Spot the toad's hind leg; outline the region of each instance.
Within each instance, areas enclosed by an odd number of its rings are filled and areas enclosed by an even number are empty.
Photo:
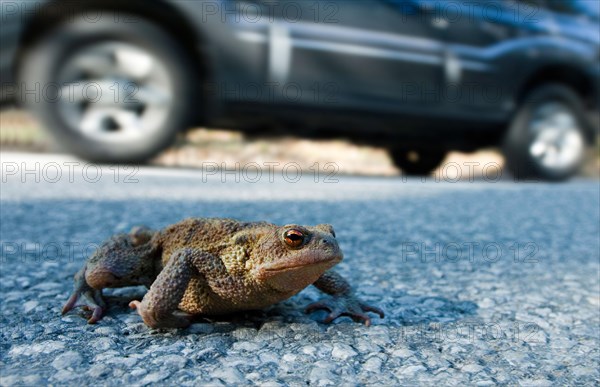
[[[62,313],[66,313],[72,309],[79,306],[92,311],[92,315],[87,322],[94,323],[100,320],[106,308],[102,295],[102,289],[139,285],[150,286],[156,275],[155,263],[158,252],[151,240],[155,232],[143,227],[136,227],[128,234],[121,234],[114,236],[103,244],[96,250],[83,267],[74,277],[74,291],[63,308]]]
[[[156,266],[159,256],[158,248],[148,241],[142,243],[132,234],[122,234],[114,237],[99,248],[89,259],[84,268],[85,272],[85,280],[93,289],[114,288],[141,285],[150,286],[156,277],[158,270]]]

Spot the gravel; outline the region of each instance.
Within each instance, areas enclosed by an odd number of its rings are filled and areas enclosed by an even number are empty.
[[[247,184],[211,182],[204,184],[191,171],[170,177],[142,169],[137,184],[40,183],[10,177],[2,183],[0,359],[0,385],[80,384],[123,385],[219,385],[306,386],[426,384],[461,385],[597,385],[600,379],[599,182],[582,180],[563,185],[471,182],[445,184],[395,178],[364,178],[340,177],[338,183],[326,187],[310,179],[294,185],[286,182]],[[59,311],[71,291],[72,277],[92,248],[111,234],[141,224],[159,228],[189,216],[214,216],[285,223],[333,223],[346,259],[338,267],[364,300],[384,308],[385,319],[374,318],[369,328],[342,317],[330,325],[320,324],[324,311],[305,316],[301,309],[320,296],[313,288],[268,309],[198,322],[185,330],[151,330],[126,306],[130,299],[144,296],[141,287],[105,291],[110,308],[101,323],[88,326],[81,311],[61,316]]]

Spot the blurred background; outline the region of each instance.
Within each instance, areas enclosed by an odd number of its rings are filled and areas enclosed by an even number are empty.
[[[599,177],[598,143],[600,71],[599,2],[595,0],[487,0],[464,2],[445,0],[274,1],[250,0],[192,1],[162,0],[120,3],[112,0],[96,0],[82,3],[59,1],[1,1],[1,44],[2,103],[0,140],[2,151],[67,152],[85,160],[103,163],[146,163],[154,165],[201,168],[206,160],[231,168],[235,163],[295,161],[305,169],[335,163],[340,173],[383,176],[444,174],[446,164],[459,164],[466,179],[479,174],[486,165],[499,165],[517,178],[559,181],[576,175]]]
[[[391,160],[385,148],[354,144],[346,140],[303,140],[295,138],[271,138],[256,140],[246,138],[242,132],[198,128],[181,135],[175,144],[150,161],[147,165],[188,168],[201,168],[206,161],[233,167],[237,161],[241,164],[251,162],[274,161],[283,165],[288,162],[296,162],[305,170],[312,168],[318,163],[322,171],[325,164],[334,159],[339,167],[339,173],[366,176],[397,176],[403,173]],[[26,111],[13,109],[0,112],[1,140],[1,150],[12,152],[58,153],[62,150],[54,144],[44,129]],[[450,181],[458,180],[481,179],[484,175],[483,168],[487,165],[504,167],[503,155],[495,148],[489,148],[470,153],[450,152],[442,164],[431,173],[433,177]],[[598,145],[589,149],[583,168],[579,171],[579,175],[585,177],[598,178],[600,171]],[[461,166],[461,172],[459,177],[454,169],[444,170],[444,164]]]

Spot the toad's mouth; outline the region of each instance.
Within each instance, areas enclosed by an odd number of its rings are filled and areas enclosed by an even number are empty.
[[[337,254],[318,252],[309,252],[296,256],[293,260],[273,262],[261,265],[258,271],[265,277],[269,277],[280,273],[299,270],[304,268],[324,266],[332,267],[343,259],[343,255],[341,253]]]
[[[344,258],[342,254],[339,250],[334,253],[330,252],[307,252],[303,254],[294,256],[293,259],[263,264],[258,269],[256,274],[258,279],[267,283],[274,289],[284,292],[297,292],[316,281],[322,274],[338,263]]]

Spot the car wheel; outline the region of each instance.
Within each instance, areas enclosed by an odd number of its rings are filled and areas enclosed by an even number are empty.
[[[407,150],[409,149],[390,149],[390,155],[395,165],[408,175],[428,175],[432,172],[439,166],[446,156],[447,152],[443,150],[433,149]]]
[[[56,139],[58,145],[84,159],[97,162],[128,163],[146,161],[170,145],[178,132],[189,124],[193,97],[194,78],[190,62],[181,46],[162,29],[150,22],[137,17],[134,23],[125,23],[123,15],[118,18],[109,13],[102,13],[102,19],[90,22],[81,17],[55,27],[27,53],[20,73],[21,85],[25,88],[20,92],[24,101]]]
[[[567,179],[577,173],[583,162],[586,150],[586,142],[585,115],[581,100],[570,88],[558,84],[539,87],[529,94],[516,114],[503,142],[503,150],[506,165],[517,179],[530,179],[534,178],[552,181],[559,181]]]

